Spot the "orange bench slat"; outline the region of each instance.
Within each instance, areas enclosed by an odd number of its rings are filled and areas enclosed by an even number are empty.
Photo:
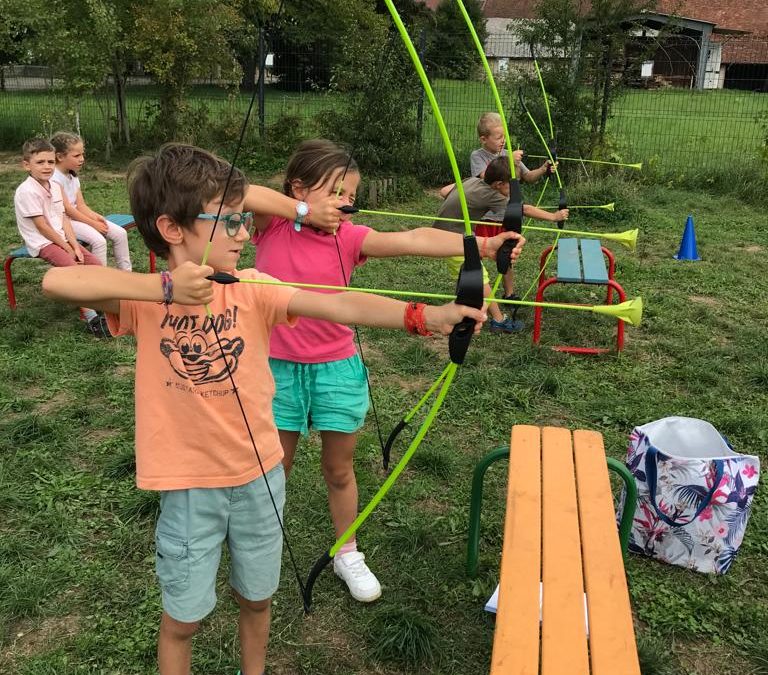
[[[590,675],[585,615],[581,544],[571,432],[565,428],[545,427],[542,431],[542,510],[543,514],[542,543],[542,580],[541,675]]]
[[[541,563],[541,478],[540,428],[532,426],[517,425],[513,427],[511,434],[504,536],[496,626],[491,664],[491,675],[539,675],[539,586]]]
[[[590,654],[593,675],[640,675],[640,671],[628,592],[612,500],[590,498],[597,494],[610,494],[610,485],[602,436],[597,432],[580,430],[574,432],[574,450],[581,529],[582,554],[589,612]]]

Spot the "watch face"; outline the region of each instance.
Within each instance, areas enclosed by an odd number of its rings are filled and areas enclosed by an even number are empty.
[[[305,202],[301,201],[296,205],[296,212],[299,217],[303,217],[307,215],[309,211],[308,205]]]

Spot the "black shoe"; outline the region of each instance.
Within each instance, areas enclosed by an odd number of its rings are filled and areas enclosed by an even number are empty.
[[[517,320],[522,313],[526,306],[518,305],[508,305],[504,308],[511,312],[512,320]],[[514,293],[502,297],[505,300],[517,301],[521,299],[519,295]]]
[[[87,330],[94,336],[98,338],[111,338],[112,336],[108,328],[105,316],[101,314],[97,314],[96,316],[87,321],[86,326]]]

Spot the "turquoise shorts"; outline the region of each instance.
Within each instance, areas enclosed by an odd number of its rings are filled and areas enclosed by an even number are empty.
[[[273,403],[273,412],[277,428],[286,431],[296,431],[306,435],[310,427],[320,431],[355,432],[361,428],[365,420],[369,404],[369,398],[365,367],[359,356],[355,355],[346,359],[328,362],[307,364],[271,358],[269,362],[275,382],[276,391]]]
[[[223,542],[227,541],[231,561],[229,583],[243,598],[253,601],[268,599],[277,590],[280,574],[282,547],[281,530],[263,476],[241,486],[224,488],[194,488],[161,492],[161,511],[155,531],[156,557],[156,571],[162,593],[162,608],[175,620],[187,623],[199,621],[212,611],[216,603],[216,579]],[[285,500],[285,475],[280,463],[265,476],[281,517]]]

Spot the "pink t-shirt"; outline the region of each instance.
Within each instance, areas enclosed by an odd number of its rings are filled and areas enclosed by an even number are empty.
[[[37,257],[41,249],[53,243],[39,232],[33,221],[33,217],[44,216],[49,225],[64,239],[66,239],[63,227],[64,206],[61,187],[53,181],[49,181],[48,188],[30,176],[15,190],[14,203],[17,225],[26,247],[31,257]]]
[[[250,284],[216,285],[210,319],[202,306],[166,305],[150,302],[120,301],[120,316],[108,315],[110,331],[115,335],[134,334],[137,342],[135,385],[135,433],[137,486],[142,489],[161,490],[214,487],[232,487],[245,484],[262,474],[225,366],[229,364],[265,471],[272,469],[282,460],[283,454],[272,412],[274,383],[268,363],[269,334],[275,325],[296,322],[286,311],[296,288]],[[254,269],[234,273],[241,278],[269,278]],[[214,326],[221,342],[220,347],[214,333]]]
[[[298,233],[292,220],[273,217],[265,229],[255,235],[256,252],[255,268],[283,281],[343,285],[350,280],[354,268],[366,262],[361,250],[363,241],[372,229],[346,221],[342,222],[335,236],[304,225]],[[270,357],[302,363],[321,363],[349,358],[356,353],[352,328],[328,321],[301,317],[294,329],[276,326],[270,341]],[[341,270],[337,242],[343,264],[344,276]],[[337,291],[319,291],[330,293]]]

